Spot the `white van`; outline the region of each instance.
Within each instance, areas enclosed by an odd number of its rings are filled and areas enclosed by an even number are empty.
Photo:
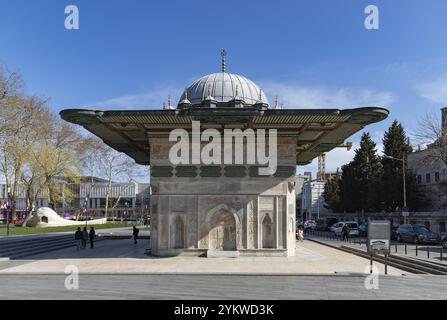
[[[344,227],[346,224],[349,229],[349,232],[350,236],[358,236],[359,234],[359,227],[357,222],[353,221],[345,221],[343,222],[339,222],[332,226],[331,229],[335,234],[337,236],[341,236],[343,227]]]

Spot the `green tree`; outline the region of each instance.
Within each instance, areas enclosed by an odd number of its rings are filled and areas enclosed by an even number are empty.
[[[355,191],[356,180],[354,176],[353,167],[353,161],[341,167],[342,169],[342,173],[341,178],[339,182],[340,198],[340,203],[341,211],[346,212],[356,212],[357,205],[354,200],[356,196]]]
[[[330,179],[326,182],[323,195],[325,202],[325,207],[332,210],[332,212],[341,212],[341,208],[342,208],[341,204],[340,183],[340,173],[338,169],[335,175]]]
[[[352,162],[342,167],[342,175],[340,183],[340,195],[341,207],[343,211],[352,212],[359,212],[363,210],[366,212],[378,211],[380,207],[380,200],[379,195],[380,181],[382,177],[382,165],[376,149],[376,145],[372,140],[369,133],[364,133],[362,136],[359,149],[355,150],[355,155]]]
[[[402,207],[404,202],[403,199],[403,170],[402,161],[394,159],[402,159],[405,163],[405,167],[408,168],[407,163],[407,155],[413,151],[409,140],[403,127],[396,119],[385,133],[383,138],[384,154],[381,161],[383,166],[383,175],[380,186],[380,196],[382,203],[382,208],[387,211],[393,212]],[[407,169],[406,170],[406,181],[407,205],[413,210],[417,210],[424,202],[423,198],[416,185],[416,180],[413,174]]]

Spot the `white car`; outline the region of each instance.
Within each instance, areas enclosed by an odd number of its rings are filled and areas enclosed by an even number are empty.
[[[341,236],[343,227],[344,227],[346,224],[349,229],[349,235],[352,236],[358,236],[359,234],[359,230],[358,223],[354,221],[347,221],[343,222],[339,222],[334,225],[331,227],[331,231],[335,233],[335,235],[340,236]]]
[[[309,228],[310,229],[314,230],[316,227],[316,222],[313,220],[309,220],[304,223],[304,228],[307,229]]]
[[[335,229],[337,228],[338,223],[333,224],[330,228],[330,231],[334,233],[335,233]]]

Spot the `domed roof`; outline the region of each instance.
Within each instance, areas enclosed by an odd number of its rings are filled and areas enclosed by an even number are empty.
[[[190,86],[186,90],[188,100],[194,105],[199,104],[209,96],[209,90],[212,97],[218,102],[228,102],[234,99],[236,95],[249,105],[253,105],[259,102],[261,94],[261,100],[264,104],[268,104],[268,101],[264,92],[252,81],[240,75],[222,72],[207,75],[197,80]],[[186,96],[185,92],[180,99],[180,102],[184,100]]]

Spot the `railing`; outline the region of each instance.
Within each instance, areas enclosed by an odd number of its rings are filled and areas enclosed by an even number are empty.
[[[392,240],[391,245],[391,254],[401,255],[421,259],[427,259],[433,262],[440,262],[445,264],[447,262],[447,258],[444,259],[446,253],[444,248],[440,245],[418,244],[408,243],[404,243]],[[367,239],[364,237],[354,236],[350,236],[346,239],[342,239],[342,236],[337,236],[334,232],[326,231],[307,230],[305,234],[305,238],[307,237],[318,238],[326,241],[342,243],[351,244],[363,249],[366,250]]]

